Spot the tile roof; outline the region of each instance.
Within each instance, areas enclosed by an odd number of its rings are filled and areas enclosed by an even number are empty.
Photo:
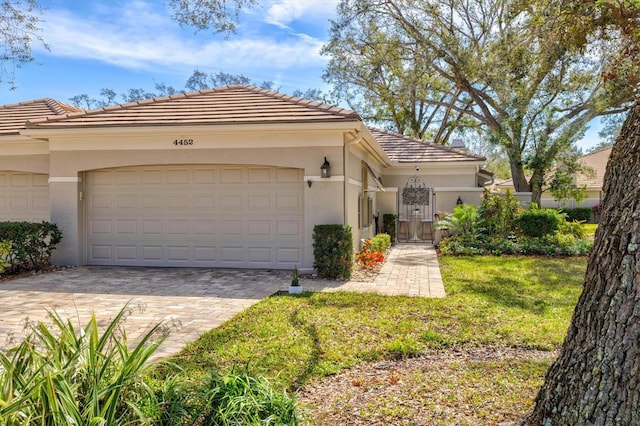
[[[587,174],[579,173],[576,178],[576,183],[580,186],[585,185],[588,187],[594,187],[603,188],[603,181],[608,160],[611,153],[612,147],[606,147],[581,156],[580,161],[585,165],[591,168],[593,172]]]
[[[419,139],[402,135],[393,132],[369,128],[372,134],[393,163],[399,163],[444,162],[475,161],[484,161],[486,157],[470,153],[460,151],[441,145],[423,141]]]
[[[189,93],[175,95],[112,106],[76,113],[69,113],[61,116],[30,120],[26,125],[31,128],[101,127],[116,126],[192,125],[213,124],[283,123],[306,122],[360,121],[359,115],[352,111],[315,102],[247,85],[233,85]]]
[[[585,186],[588,188],[603,188],[603,181],[609,157],[611,153],[612,147],[606,147],[581,156],[580,161],[582,164],[592,169],[593,173],[578,173],[576,180],[576,185],[581,186]],[[496,182],[496,185],[502,187],[509,186],[513,186],[513,182],[511,178],[502,181]],[[527,179],[529,179],[530,175],[527,175]]]
[[[30,120],[35,120],[44,117],[55,115],[63,115],[72,112],[79,112],[84,110],[49,98],[44,98],[35,100],[0,106],[0,134],[18,134],[20,130],[25,128],[25,123]]]

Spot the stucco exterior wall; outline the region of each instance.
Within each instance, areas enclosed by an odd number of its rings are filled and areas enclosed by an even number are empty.
[[[181,147],[172,145],[159,129],[155,135],[129,135],[125,143],[121,134],[88,134],[81,137],[64,135],[51,137],[51,151],[48,163],[52,180],[51,187],[51,219],[61,227],[64,237],[54,256],[54,263],[75,265],[84,263],[83,237],[84,233],[82,193],[84,189],[82,179],[87,171],[108,168],[148,165],[191,164],[220,164],[261,165],[299,168],[304,170],[304,235],[304,260],[299,269],[309,271],[313,268],[312,234],[315,224],[344,223],[344,194],[343,135],[341,131],[315,133],[268,133],[246,132],[239,135],[219,134],[202,134],[196,138],[193,146]],[[320,178],[320,169],[325,157],[331,164],[332,179]]]
[[[428,188],[452,186],[457,187],[476,187],[476,163],[458,165],[452,164],[435,167],[424,166],[418,166],[420,170],[416,170],[416,166],[411,166],[397,167],[392,169],[388,168],[384,170],[383,178],[385,186],[399,188],[403,188],[406,184],[408,179],[413,176],[419,176]]]

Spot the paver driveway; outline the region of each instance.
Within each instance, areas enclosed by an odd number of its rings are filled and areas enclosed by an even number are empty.
[[[174,329],[155,357],[160,357],[179,351],[186,342],[191,342],[204,332],[221,324],[247,307],[287,286],[290,279],[290,271],[228,270],[224,269],[174,268],[79,267],[0,283],[0,348],[4,349],[22,337],[25,321],[43,320],[46,316],[46,309],[53,309],[65,317],[73,318],[80,325],[85,325],[93,310],[101,324],[107,323],[125,304],[129,303],[131,312],[125,324],[130,341],[143,334],[153,325],[162,321]]]
[[[220,325],[241,311],[262,299],[287,288],[291,278],[291,271],[273,270],[243,270],[188,268],[86,267],[78,267],[45,274],[26,277],[0,283],[0,349],[5,349],[22,337],[25,321],[38,321],[46,319],[46,309],[53,309],[65,317],[74,319],[79,326],[84,326],[94,311],[100,324],[106,324],[127,302],[132,309],[125,324],[129,339],[133,340],[143,334],[152,326],[161,321],[174,329],[156,354],[156,359],[177,352],[188,342],[196,340],[200,334]],[[357,291],[423,297],[444,297],[445,293],[435,250],[431,245],[403,244],[394,247],[374,283],[301,279],[304,289],[314,291]]]

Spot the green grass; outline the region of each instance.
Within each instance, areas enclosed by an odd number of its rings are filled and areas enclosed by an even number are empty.
[[[588,224],[586,223],[582,225],[585,233],[585,237],[588,238],[593,239],[595,235],[596,230],[598,226],[598,224]]]
[[[456,345],[514,345],[545,349],[554,349],[562,342],[581,288],[586,262],[584,258],[469,257],[447,257],[439,259],[448,297],[443,299],[396,297],[357,293],[306,293],[302,296],[277,296],[261,301],[218,328],[212,330],[190,345],[172,360],[194,377],[206,377],[211,369],[227,370],[235,366],[249,366],[252,373],[268,377],[278,387],[293,390],[312,380],[366,361],[414,356],[427,349],[441,349]]]

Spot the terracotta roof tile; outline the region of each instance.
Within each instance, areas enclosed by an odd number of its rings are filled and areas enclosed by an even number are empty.
[[[62,115],[73,112],[83,111],[82,109],[48,98],[44,98],[35,100],[0,106],[0,134],[18,134],[20,129],[24,129],[27,121],[54,115]]]
[[[458,151],[442,145],[426,142],[416,138],[406,136],[393,132],[376,129],[370,129],[372,134],[386,153],[392,162],[399,163],[443,162],[460,161],[484,161],[486,157],[470,153]]]
[[[606,147],[581,156],[580,162],[592,169],[593,173],[585,174],[579,173],[576,179],[579,186],[585,185],[588,187],[603,187],[603,181],[606,169],[607,163],[611,153],[612,147]]]
[[[69,113],[61,116],[29,120],[27,127],[86,127],[176,125],[265,123],[315,122],[360,120],[358,114],[352,111],[262,89],[252,86],[233,85],[201,91],[146,100],[75,113]]]

